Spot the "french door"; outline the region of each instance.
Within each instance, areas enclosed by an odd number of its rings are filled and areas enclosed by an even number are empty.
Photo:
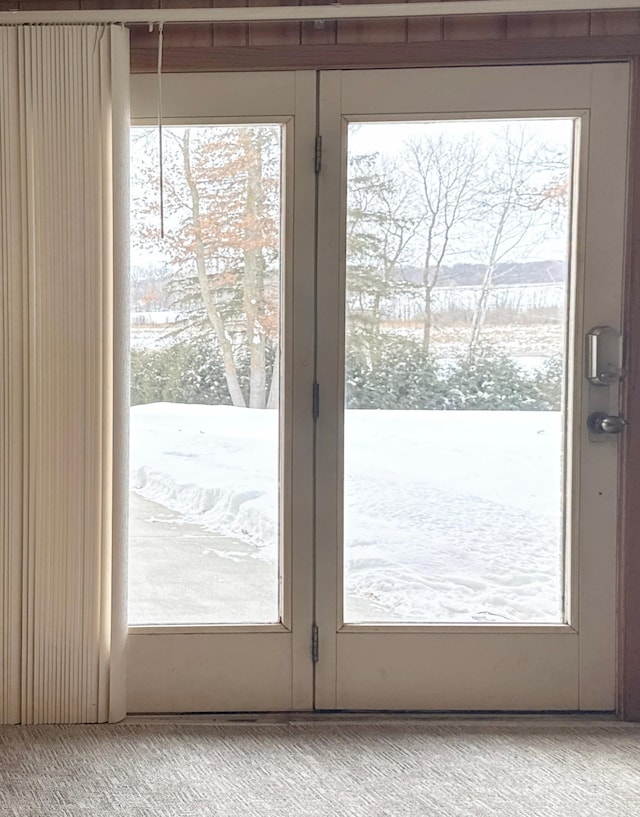
[[[313,667],[308,655],[312,621],[313,419],[308,409],[313,380],[313,255],[315,198],[312,150],[315,138],[315,75],[306,72],[234,76],[172,75],[163,78],[164,238],[158,236],[160,219],[157,147],[157,87],[152,77],[132,78],[132,252],[132,364],[130,541],[129,556],[131,629],[128,648],[129,710],[136,711],[286,710],[312,707]],[[160,392],[147,379],[153,372],[162,384]]]
[[[622,275],[625,213],[628,71],[625,65],[565,66],[166,76],[164,82],[164,238],[157,239],[152,124],[157,105],[153,78],[133,77],[134,185],[137,272],[133,279],[129,708],[131,712],[328,709],[513,710],[615,710],[616,701],[616,532]]]

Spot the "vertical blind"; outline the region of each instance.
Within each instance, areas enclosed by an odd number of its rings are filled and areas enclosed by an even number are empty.
[[[12,723],[100,722],[124,717],[124,554],[123,491],[125,382],[123,376],[126,354],[118,322],[124,319],[128,234],[128,32],[117,26],[0,26],[0,477],[0,663],[0,721]]]

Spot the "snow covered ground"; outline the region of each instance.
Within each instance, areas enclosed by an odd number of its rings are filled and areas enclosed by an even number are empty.
[[[356,620],[358,603],[367,600],[371,620],[450,622],[556,622],[562,620],[561,416],[553,412],[348,411],[345,422],[345,619]],[[178,513],[188,522],[251,544],[257,559],[277,560],[277,412],[214,406],[152,404],[131,409],[131,490]]]

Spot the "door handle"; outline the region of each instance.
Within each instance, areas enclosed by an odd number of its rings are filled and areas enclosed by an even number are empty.
[[[614,435],[621,434],[629,424],[627,420],[623,417],[618,415],[610,415],[603,412],[593,412],[587,419],[588,430],[593,434],[603,434]]]
[[[586,377],[591,384],[598,386],[610,386],[621,378],[620,357],[620,336],[617,330],[609,326],[596,326],[589,331],[586,336]]]

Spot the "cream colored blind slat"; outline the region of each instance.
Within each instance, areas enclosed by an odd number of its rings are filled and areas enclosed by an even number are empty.
[[[20,191],[20,142],[13,137],[19,131],[18,98],[17,88],[10,81],[18,59],[17,42],[0,28],[0,215],[0,411],[0,450],[3,454],[0,469],[0,623],[2,636],[0,643],[0,722],[16,723],[20,716],[20,656],[21,564],[23,472],[23,413],[24,405],[22,357],[24,347],[23,328],[23,281],[9,272],[20,265],[22,237],[21,211],[11,206]]]

